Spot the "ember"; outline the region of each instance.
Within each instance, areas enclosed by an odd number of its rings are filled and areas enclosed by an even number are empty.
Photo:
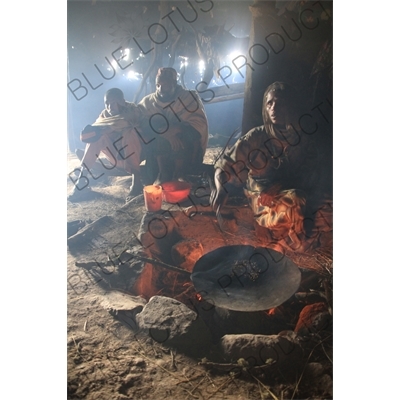
[[[196,298],[199,302],[203,300],[203,297],[200,295],[202,294],[196,293]]]

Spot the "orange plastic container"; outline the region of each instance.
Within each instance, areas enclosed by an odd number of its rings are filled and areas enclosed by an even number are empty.
[[[162,191],[164,201],[170,203],[177,203],[185,200],[189,196],[191,188],[191,184],[186,182],[178,181],[169,181],[171,182],[166,182],[161,185],[163,190]]]
[[[157,211],[161,209],[162,203],[162,190],[161,186],[157,185],[148,185],[143,188],[145,207],[147,211]]]

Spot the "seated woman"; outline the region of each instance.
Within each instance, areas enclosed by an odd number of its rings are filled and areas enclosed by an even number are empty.
[[[280,82],[275,82],[268,87],[264,93],[262,110],[264,125],[252,129],[235,143],[215,164],[215,188],[211,195],[211,204],[217,212],[227,202],[231,185],[242,185],[251,206],[258,225],[266,228],[271,240],[277,242],[284,247],[289,246],[292,250],[303,249],[308,238],[314,237],[311,232],[318,224],[318,230],[325,229],[331,230],[331,226],[320,227],[321,221],[316,219],[306,228],[304,224],[323,202],[324,192],[319,182],[327,177],[321,172],[322,161],[314,135],[304,134],[297,123],[301,114],[297,94],[290,85]]]

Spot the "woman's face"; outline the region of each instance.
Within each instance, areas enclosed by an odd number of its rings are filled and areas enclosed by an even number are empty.
[[[285,99],[278,93],[272,91],[268,93],[266,100],[266,109],[268,114],[271,121],[274,125],[286,125],[287,109]]]

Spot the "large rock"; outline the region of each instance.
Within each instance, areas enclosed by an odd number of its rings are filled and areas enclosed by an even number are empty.
[[[287,374],[288,378],[299,369],[304,362],[304,351],[295,333],[289,331],[284,333],[276,335],[254,335],[250,334],[232,335],[225,335],[220,342],[220,348],[224,361],[234,363],[238,362],[238,360],[243,359],[247,361],[250,367],[258,366],[262,366],[269,362],[270,366],[269,373],[278,372],[284,375]]]
[[[308,305],[303,308],[299,316],[299,318],[294,331],[300,335],[306,336],[311,334],[315,334],[319,332],[327,330],[330,331],[332,328],[332,317],[328,310],[328,305],[324,302],[320,302]]]
[[[197,314],[182,303],[172,298],[161,296],[153,296],[145,306],[142,311],[136,317],[137,324],[141,330],[147,332],[152,339],[169,347],[174,347],[194,355],[204,355],[211,342],[211,335],[203,320]]]

